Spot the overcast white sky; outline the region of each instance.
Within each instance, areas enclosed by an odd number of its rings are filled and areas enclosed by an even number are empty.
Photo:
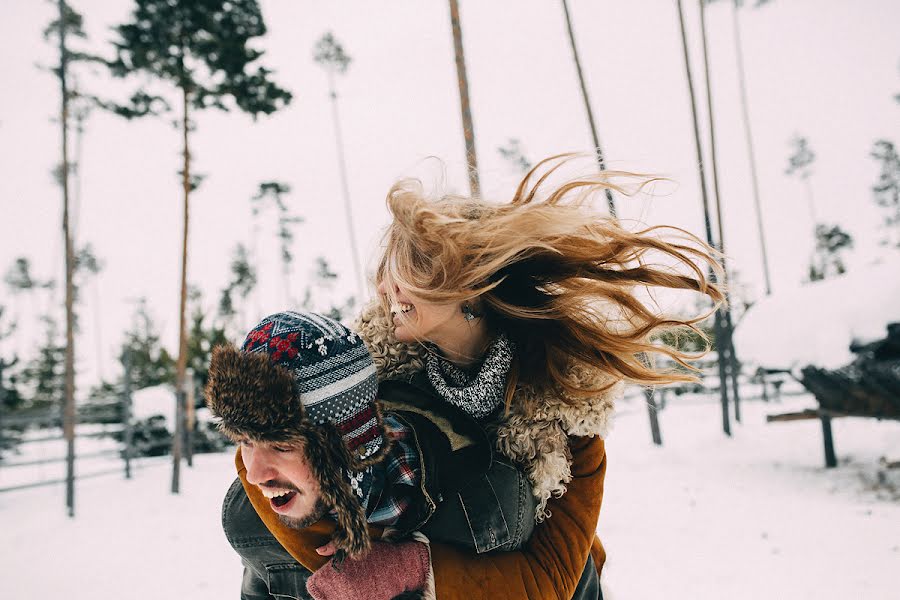
[[[251,242],[250,198],[261,180],[279,179],[294,187],[288,203],[306,221],[297,229],[292,294],[300,297],[316,256],[324,256],[342,276],[336,297],[353,291],[352,272],[340,191],[326,77],[312,59],[312,46],[331,29],[354,61],[338,86],[356,227],[365,259],[370,260],[387,219],[383,198],[394,179],[404,175],[438,172],[422,164],[431,155],[444,160],[450,189],[467,190],[448,5],[445,1],[325,2],[262,1],[269,34],[259,42],[278,82],[295,93],[290,108],[255,123],[244,114],[209,112],[197,116],[193,168],[208,177],[193,198],[189,276],[212,304],[228,278],[228,263],[235,244]],[[895,0],[775,0],[762,8],[741,10],[749,95],[774,289],[795,284],[803,278],[812,241],[808,209],[800,182],[785,176],[790,139],[797,133],[807,136],[817,156],[812,181],[819,218],[845,227],[856,237],[855,265],[876,257],[879,217],[870,190],[879,170],[868,154],[876,138],[900,141],[900,47],[897,36],[900,6]],[[180,138],[169,117],[129,122],[95,112],[87,123],[82,152],[77,242],[92,245],[106,268],[85,291],[77,359],[82,388],[95,380],[99,364],[107,378],[113,374],[112,356],[131,317],[134,298],[146,297],[171,350],[176,345],[181,233]],[[665,174],[677,181],[654,198],[617,198],[621,217],[651,224],[675,224],[702,235],[700,197],[675,2],[671,0],[570,1],[602,144],[611,167]],[[588,150],[591,144],[559,1],[474,1],[461,0],[462,24],[483,190],[487,198],[508,199],[517,176],[496,151],[511,137],[519,138],[531,160],[559,152]],[[59,127],[51,121],[60,101],[55,80],[34,65],[56,60],[40,32],[53,17],[53,4],[31,0],[3,0],[0,24],[0,205],[0,270],[5,272],[17,256],[28,256],[38,277],[62,277],[61,197],[48,172],[59,160]],[[742,278],[760,294],[762,273],[738,100],[729,1],[720,1],[707,10],[727,250]],[[257,239],[262,294],[247,309],[247,327],[258,317],[285,307],[271,213]],[[70,0],[83,15],[93,48],[108,52],[111,27],[129,16],[131,1]],[[4,285],[0,297],[23,326],[5,346],[30,355],[35,318],[48,299],[12,298]],[[686,1],[695,78],[702,85],[697,5]],[[110,95],[121,88],[82,74],[81,82]]]

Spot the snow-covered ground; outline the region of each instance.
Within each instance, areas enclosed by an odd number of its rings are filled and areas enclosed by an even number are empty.
[[[731,440],[722,435],[720,409],[712,396],[684,396],[670,400],[660,416],[664,447],[651,445],[646,409],[636,397],[621,404],[616,425],[608,441],[609,468],[599,531],[610,555],[605,570],[608,600],[675,598],[698,599],[791,598],[887,600],[898,596],[896,575],[900,566],[900,469],[884,470],[878,459],[900,460],[900,423],[853,419],[836,419],[833,424],[839,468],[823,469],[821,430],[817,421],[765,424],[765,415],[813,406],[809,396],[788,397],[782,404],[743,403],[743,424],[734,424]],[[169,459],[143,459],[130,482],[115,474],[78,482],[75,520],[65,516],[62,485],[0,494],[0,527],[4,551],[0,571],[0,597],[13,600],[55,597],[70,599],[210,599],[237,598],[241,567],[220,529],[220,499],[234,476],[231,455],[197,455],[194,469],[183,469],[182,494],[169,494],[171,472]]]

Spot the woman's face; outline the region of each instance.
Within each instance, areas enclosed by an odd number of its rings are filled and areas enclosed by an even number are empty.
[[[429,341],[439,345],[457,330],[465,323],[461,308],[462,302],[440,303],[428,302],[416,296],[401,286],[393,285],[393,299],[387,284],[383,280],[378,286],[378,292],[391,302],[390,310],[393,321],[395,337],[401,342],[410,343]]]

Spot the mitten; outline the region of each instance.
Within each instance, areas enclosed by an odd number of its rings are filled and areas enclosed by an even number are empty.
[[[391,600],[407,592],[416,592],[424,589],[430,570],[430,557],[427,545],[417,541],[407,541],[392,543],[373,541],[371,550],[360,559],[345,559],[337,568],[331,560],[307,579],[307,591],[316,600]]]

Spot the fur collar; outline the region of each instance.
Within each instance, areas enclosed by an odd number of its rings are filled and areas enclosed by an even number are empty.
[[[591,369],[582,365],[573,365],[569,370],[570,381],[578,386],[588,386],[607,389],[595,397],[567,402],[561,397],[548,394],[539,394],[524,387],[517,390],[509,411],[497,426],[496,438],[497,450],[521,466],[531,479],[534,493],[538,500],[536,520],[540,521],[551,515],[545,506],[550,498],[562,496],[571,477],[571,457],[568,450],[568,435],[606,437],[612,420],[615,400],[622,396],[624,383],[597,369]],[[424,369],[423,351],[419,346],[398,342],[393,336],[392,324],[381,303],[376,300],[365,307],[353,327],[365,342],[372,354],[378,373],[379,380],[401,378]]]

